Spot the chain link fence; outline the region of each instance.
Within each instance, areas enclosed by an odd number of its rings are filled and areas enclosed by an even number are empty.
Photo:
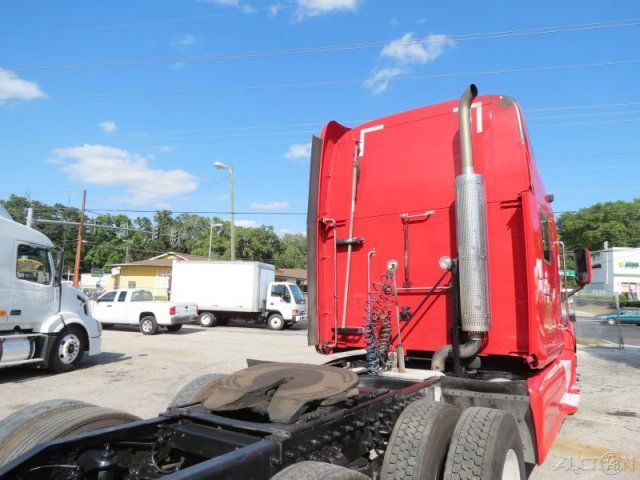
[[[621,325],[627,313],[620,305],[620,299],[618,295],[610,293],[581,292],[569,297],[571,317],[573,321],[578,342],[583,345],[623,349],[624,345],[623,331]],[[637,312],[640,318],[640,308]]]

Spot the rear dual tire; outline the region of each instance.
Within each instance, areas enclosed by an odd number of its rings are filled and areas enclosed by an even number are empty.
[[[448,448],[457,422],[460,416],[460,411],[452,405],[428,400],[416,400],[408,405],[403,411],[394,426],[385,454],[380,476],[381,480],[438,480],[442,478]]]
[[[337,465],[315,461],[302,461],[285,468],[272,477],[271,480],[372,480],[368,476],[356,471]]]
[[[524,461],[523,447],[514,416],[510,413],[502,410],[480,407],[474,407],[464,410],[456,426],[449,449],[443,478],[454,480],[523,480],[527,478]]]
[[[71,400],[50,400],[27,407],[14,413],[0,421],[0,467],[36,446],[46,442],[65,437],[116,426],[139,420],[136,416],[121,411],[100,407],[86,402]]]

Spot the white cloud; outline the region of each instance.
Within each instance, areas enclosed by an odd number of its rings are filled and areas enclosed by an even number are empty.
[[[180,169],[169,170],[153,169],[148,166],[149,158],[144,156],[113,147],[98,145],[84,145],[57,149],[53,152],[59,161],[64,161],[63,171],[68,173],[71,181],[89,184],[105,185],[123,188],[127,194],[127,199],[129,203],[138,205],[149,204],[161,205],[169,198],[186,194],[195,191],[198,185],[197,179],[189,173]]]
[[[272,4],[268,7],[268,11],[270,16],[274,16],[278,14],[283,7],[283,5],[279,2],[277,2]]]
[[[192,34],[184,34],[175,37],[171,43],[174,48],[180,51],[183,51],[192,46],[198,42],[197,38]]]
[[[269,211],[287,209],[290,205],[290,203],[286,201],[273,201],[269,202],[252,202],[250,207],[259,210]]]
[[[431,34],[421,39],[415,37],[414,33],[406,33],[399,39],[392,41],[383,48],[380,56],[388,58],[402,64],[423,64],[435,60],[443,54],[446,47],[451,46],[455,44],[454,40],[449,36],[442,34]]]
[[[221,7],[230,7],[239,9],[245,13],[249,14],[250,13],[254,13],[255,9],[250,5],[241,3],[240,0],[201,0],[208,3]]]
[[[416,38],[414,34],[410,32],[405,34],[400,38],[392,41],[383,47],[380,56],[391,61],[391,64],[375,68],[370,78],[365,81],[365,86],[369,88],[376,94],[384,92],[388,87],[391,80],[410,71],[410,66],[426,64],[440,57],[447,47],[453,46],[456,42],[450,37],[443,34],[431,34],[421,38]]]
[[[403,69],[396,67],[387,67],[385,68],[379,68],[374,71],[372,76],[365,82],[365,86],[369,87],[375,94],[383,93],[388,87],[390,81],[403,73]]]
[[[160,145],[162,146],[158,146],[152,147],[152,149],[158,152],[165,153],[173,152],[175,149],[174,147],[167,145]]]
[[[234,224],[239,227],[250,228],[257,228],[261,225],[259,223],[253,220],[241,219],[236,219],[238,220],[234,220]]]
[[[300,19],[341,11],[355,11],[358,7],[359,0],[297,0],[298,6],[296,17]]]
[[[295,231],[287,229],[282,229],[277,232],[278,234],[281,238],[288,234],[297,235],[302,235],[306,236],[306,231]]]
[[[21,79],[14,72],[0,68],[0,103],[4,100],[25,100],[29,101],[41,98],[46,98],[47,96],[36,83]]]
[[[98,127],[105,133],[109,134],[115,132],[117,129],[117,125],[115,122],[111,121],[103,121],[98,124]]]
[[[291,145],[286,153],[285,152],[284,158],[292,160],[300,160],[305,161],[309,159],[311,155],[311,143],[304,144],[295,144]]]

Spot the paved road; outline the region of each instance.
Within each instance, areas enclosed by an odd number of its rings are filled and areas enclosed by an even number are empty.
[[[0,371],[0,418],[22,407],[43,400],[57,398],[75,398],[114,408],[127,410],[142,417],[151,417],[164,410],[175,393],[191,379],[208,372],[231,372],[245,367],[247,357],[267,360],[322,363],[328,360],[306,345],[306,332],[300,325],[289,331],[273,332],[260,327],[242,326],[217,327],[212,329],[188,326],[176,334],[164,333],[151,337],[142,335],[133,328],[104,331],[103,354],[89,359],[82,369],[63,375],[51,375],[26,368]],[[543,466],[534,470],[531,480],[612,478],[616,480],[640,478],[640,418],[637,413],[640,396],[640,379],[637,374],[640,363],[640,349],[579,348],[579,367],[582,395],[581,410],[565,422],[550,455]],[[610,453],[623,459],[623,471],[614,477],[604,474],[601,458]]]

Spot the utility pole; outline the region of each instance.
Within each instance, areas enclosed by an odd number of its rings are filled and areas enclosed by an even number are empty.
[[[229,176],[230,207],[230,258],[233,262],[235,259],[235,224],[234,219],[235,215],[234,206],[234,176],[233,165],[227,165],[221,162],[214,162],[215,168],[222,170],[226,170]]]
[[[80,270],[80,266],[82,251],[82,242],[84,223],[85,216],[86,194],[86,190],[83,190],[82,204],[81,209],[80,218],[80,222],[78,228],[78,233],[77,240],[75,261],[74,268],[74,273],[73,284],[74,288],[78,288],[79,284]]]
[[[235,237],[235,223],[234,219],[235,215],[234,206],[234,176],[233,165],[230,165],[229,168],[230,192],[230,233],[231,255],[231,261],[235,261],[236,248]]]

